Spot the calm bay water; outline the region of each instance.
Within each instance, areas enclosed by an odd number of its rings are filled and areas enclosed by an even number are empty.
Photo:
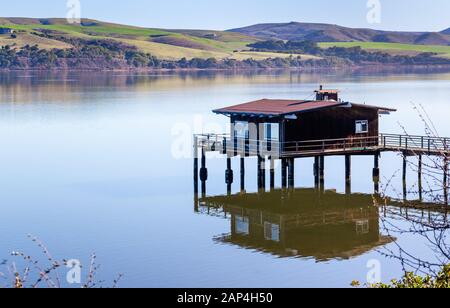
[[[9,253],[19,249],[39,256],[39,251],[27,237],[27,233],[39,236],[56,257],[81,260],[86,263],[90,254],[95,251],[102,266],[98,277],[110,282],[119,273],[125,274],[121,287],[346,287],[355,279],[366,281],[368,260],[380,260],[382,267],[382,279],[387,280],[401,275],[401,266],[394,260],[386,259],[376,250],[384,245],[395,245],[383,237],[383,229],[372,218],[370,238],[355,238],[359,231],[351,223],[336,232],[336,227],[324,224],[289,235],[290,250],[266,243],[232,240],[233,216],[224,214],[223,209],[214,214],[204,206],[196,213],[193,193],[191,147],[191,134],[217,130],[226,131],[227,118],[211,114],[212,109],[262,98],[309,98],[319,84],[343,90],[340,96],[351,101],[397,108],[398,112],[381,119],[381,132],[403,134],[402,125],[411,134],[423,134],[425,130],[412,104],[424,106],[442,136],[450,136],[449,113],[450,73],[421,74],[319,73],[312,74],[286,73],[232,74],[170,74],[162,75],[115,73],[43,73],[21,72],[0,74],[0,196],[1,212],[0,233],[0,258],[11,260]],[[373,193],[372,172],[373,157],[355,157],[353,163],[353,193]],[[212,197],[226,194],[224,179],[225,159],[209,157],[207,164],[209,169],[208,196]],[[326,189],[344,192],[344,159],[339,157],[326,159]],[[296,162],[296,187],[303,188],[313,187],[312,160],[303,159]],[[381,172],[384,181],[401,168],[401,158],[395,154],[384,154],[381,160]],[[329,208],[321,204],[320,211],[366,208],[370,200],[356,196],[340,209],[339,197],[333,197],[333,205]],[[420,255],[429,255],[426,244],[411,236],[397,236],[398,242]],[[256,163],[249,163],[247,173],[248,193],[256,191]],[[277,196],[269,196],[264,213],[277,214],[276,204]],[[232,204],[240,209],[256,204],[251,198],[242,200],[236,197]],[[401,178],[395,177],[388,191],[393,197],[401,188]],[[293,213],[318,214],[297,206]],[[415,185],[417,176],[411,173],[409,185]],[[305,198],[308,208],[317,201]],[[240,184],[236,180],[232,191],[238,192]],[[237,176],[238,162],[232,161]]]

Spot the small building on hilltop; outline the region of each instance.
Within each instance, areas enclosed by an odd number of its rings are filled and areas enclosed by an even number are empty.
[[[14,30],[9,28],[0,27],[0,34],[13,34],[14,32]]]

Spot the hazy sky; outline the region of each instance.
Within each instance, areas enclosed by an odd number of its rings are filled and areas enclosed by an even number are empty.
[[[403,30],[419,30],[440,31],[450,27],[450,20],[448,16],[450,9],[450,0],[311,0],[171,0],[80,0],[82,17],[149,27],[176,28],[226,29],[265,22],[282,22],[297,21],[330,23],[353,27],[366,27],[382,29]],[[17,16],[24,17],[66,17],[68,0],[18,0],[8,1],[4,0],[0,9],[0,16],[7,17]],[[368,1],[379,1],[381,5],[381,23],[372,24],[367,21]]]

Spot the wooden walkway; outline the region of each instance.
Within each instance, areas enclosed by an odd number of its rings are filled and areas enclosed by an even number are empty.
[[[223,154],[227,154],[231,157],[238,156],[252,157],[253,156],[269,156],[281,158],[292,158],[322,156],[345,155],[373,155],[380,152],[401,152],[408,156],[418,155],[441,156],[450,155],[450,138],[445,138],[425,136],[402,135],[392,134],[381,134],[377,137],[370,137],[339,139],[316,140],[292,142],[280,142],[275,140],[265,141],[235,138],[231,138],[230,135],[210,134],[194,136],[194,148],[203,150],[206,152],[219,152]]]

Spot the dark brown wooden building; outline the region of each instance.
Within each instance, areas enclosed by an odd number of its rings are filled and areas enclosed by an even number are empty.
[[[374,145],[378,145],[379,139],[379,118],[381,114],[388,114],[397,110],[387,108],[353,103],[341,100],[337,90],[325,90],[321,86],[320,90],[315,91],[316,100],[298,100],[264,99],[212,111],[230,117],[232,125],[231,135],[237,139],[243,138],[253,140],[279,143],[281,152],[300,151],[312,150],[324,141],[341,139],[354,140],[363,140]]]

